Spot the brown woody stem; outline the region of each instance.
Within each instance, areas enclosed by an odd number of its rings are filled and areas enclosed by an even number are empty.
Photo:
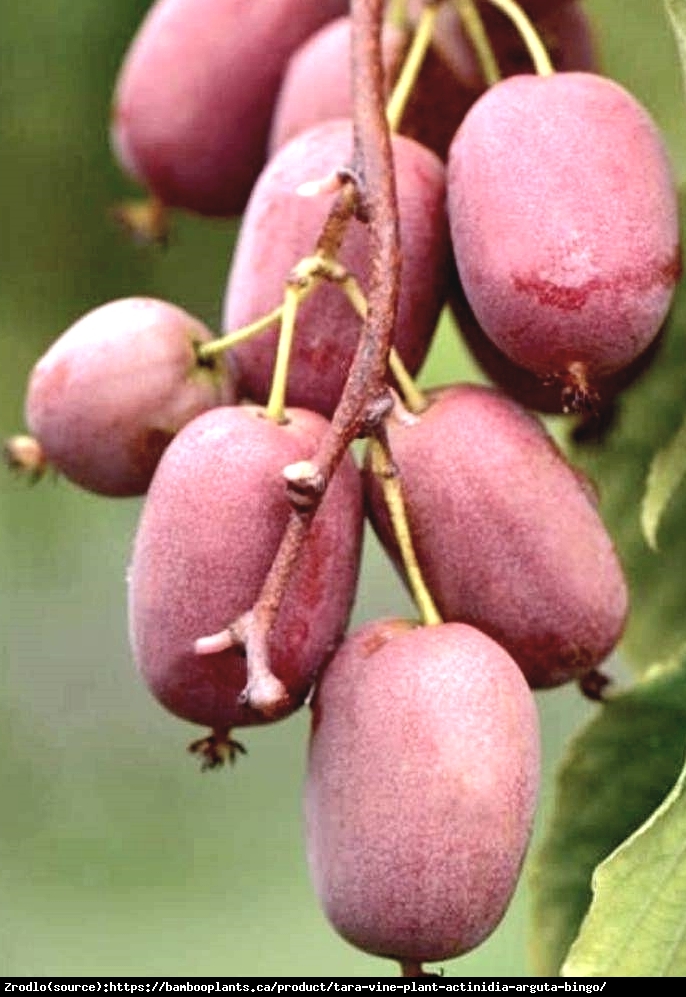
[[[391,142],[385,114],[381,43],[381,28],[384,0],[351,0],[352,31],[354,148],[351,176],[356,185],[354,201],[348,184],[341,190],[318,243],[318,250],[334,257],[354,205],[359,216],[368,222],[370,265],[368,307],[358,345],[338,407],[316,454],[305,464],[301,475],[288,468],[286,475],[293,510],[279,548],[259,596],[251,611],[249,628],[255,644],[256,632],[262,633],[261,649],[266,648],[266,638],[275,620],[292,571],[314,515],[327,486],[353,439],[377,425],[391,403],[385,380],[399,294],[400,254],[398,216]],[[249,679],[245,694],[250,697],[252,664],[250,641],[246,647]],[[255,663],[263,676],[264,660],[262,652]],[[259,705],[268,712],[268,704]]]
[[[287,579],[277,581],[282,561],[291,565],[296,558],[284,558],[281,551],[294,545],[298,550],[307,531],[302,528],[304,521],[311,519],[327,485],[353,439],[371,422],[377,422],[387,397],[385,376],[398,302],[400,262],[399,229],[392,154],[389,131],[385,116],[380,38],[384,0],[352,0],[354,152],[353,169],[359,185],[357,195],[369,228],[370,273],[367,314],[345,386],[330,427],[312,461],[319,480],[312,492],[311,508],[297,510],[292,517],[258,603],[275,587],[282,591]]]
[[[425,397],[415,383],[396,348],[392,346],[389,352],[388,362],[390,370],[397,382],[406,405],[412,413],[418,413],[424,410],[428,403]],[[365,319],[367,312],[367,300],[359,284],[353,275],[349,274],[339,281],[341,287],[353,307],[361,318]]]

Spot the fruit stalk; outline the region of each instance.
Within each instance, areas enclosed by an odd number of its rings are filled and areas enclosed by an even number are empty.
[[[538,33],[529,18],[515,0],[488,0],[492,4],[511,20],[519,33],[530,54],[536,73],[541,76],[552,75],[555,71],[547,51]]]
[[[417,560],[407,516],[398,470],[392,458],[386,430],[384,424],[378,428],[376,436],[370,440],[371,464],[372,470],[380,482],[402,560],[414,601],[419,610],[423,625],[437,625],[443,622],[423,577]]]
[[[475,51],[485,79],[489,86],[499,81],[501,76],[498,64],[480,14],[473,0],[455,0],[458,12],[467,35]]]
[[[284,304],[281,319],[281,326],[271,390],[266,410],[266,416],[278,422],[285,422],[285,401],[289,362],[299,302],[299,287],[289,284],[285,290]]]
[[[430,46],[437,14],[437,5],[433,4],[424,7],[401,73],[392,93],[387,108],[387,114],[391,130],[398,132],[407,103],[418,78],[427,52]]]

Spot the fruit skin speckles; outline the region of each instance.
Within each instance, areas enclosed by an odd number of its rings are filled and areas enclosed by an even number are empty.
[[[305,791],[307,856],[313,882],[327,917],[345,939],[367,952],[404,961],[433,961],[451,958],[478,945],[499,923],[514,890],[529,838],[539,779],[538,721],[533,698],[516,664],[494,641],[472,627],[453,623],[417,628],[400,619],[369,622],[346,640],[323,674],[313,702],[313,719]]]
[[[561,377],[576,365],[592,385],[629,365],[655,338],[666,316],[681,271],[676,190],[662,139],[649,114],[617,83],[590,73],[565,73],[548,77],[518,76],[498,83],[473,106],[453,140],[448,163],[448,200],[454,249],[464,292],[483,331],[511,361],[543,377]]]
[[[622,570],[587,483],[569,464],[538,421],[500,391],[473,385],[458,385],[430,393],[430,406],[410,422],[392,418],[388,422],[389,442],[400,476],[410,528],[421,571],[443,619],[466,622],[487,632],[513,656],[534,688],[554,686],[578,677],[601,663],[619,640],[627,613],[628,597]],[[379,537],[397,565],[400,557],[379,484],[366,463],[364,476],[368,511]]]
[[[228,216],[242,212],[252,186],[264,162],[271,115],[284,69],[292,52],[313,30],[346,11],[346,0],[318,0],[301,4],[292,0],[159,0],[151,7],[129,49],[121,69],[112,103],[111,146],[122,167],[166,204],[207,215]]]
[[[302,182],[327,175],[350,159],[352,148],[352,122],[347,119],[328,121],[302,132],[278,151],[262,173],[252,193],[235,250],[224,306],[223,329],[228,332],[245,326],[282,303],[285,277],[299,259],[309,255],[319,235],[321,225],[334,196],[300,197],[296,192]],[[445,210],[445,168],[438,158],[429,150],[408,138],[393,136],[402,247],[402,279],[394,344],[410,372],[415,374],[427,353],[454,269]],[[361,320],[338,286],[321,286],[299,307],[287,388],[287,404],[313,409],[330,418],[340,397],[359,338]],[[268,399],[278,332],[274,328],[237,346],[232,352],[241,393],[262,404]],[[356,277],[366,294],[370,270],[368,233],[365,225],[354,218],[348,225],[338,260]]]
[[[232,403],[236,398],[232,376],[224,358],[218,358],[209,365],[198,361],[195,348],[213,337],[207,326],[177,306],[153,298],[133,297],[109,302],[86,314],[61,335],[35,365],[29,380],[25,405],[26,424],[42,446],[46,460],[77,485],[99,494],[117,497],[145,494],[162,453],[177,431],[198,414],[215,406]]]
[[[264,722],[268,718],[239,701],[246,679],[245,655],[236,648],[203,655],[194,653],[195,640],[220,631],[254,605],[278,547],[291,512],[282,474],[285,465],[311,458],[328,424],[321,416],[302,410],[287,410],[288,422],[278,425],[253,406],[217,408],[192,421],[168,447],[153,480],[138,527],[129,575],[129,622],[133,655],[152,692],[172,713],[219,731]],[[355,591],[360,559],[363,509],[359,473],[348,455],[332,480],[290,580],[269,641],[271,668],[289,693],[282,716],[301,706],[317,673],[343,637]]]

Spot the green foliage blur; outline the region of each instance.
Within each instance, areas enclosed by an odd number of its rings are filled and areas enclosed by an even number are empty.
[[[125,571],[140,502],[98,499],[50,477],[31,489],[0,468],[0,973],[7,975],[395,975],[396,966],[355,952],[329,929],[308,883],[301,832],[300,796],[307,735],[307,712],[273,727],[243,734],[250,755],[232,770],[201,775],[184,746],[199,732],[167,714],[151,699],[134,669],[127,645]],[[217,326],[235,225],[179,218],[167,253],[131,246],[107,219],[109,204],[134,192],[115,166],[108,148],[109,101],[117,67],[147,4],[144,0],[24,0],[23,4],[0,0],[0,378],[0,436],[21,430],[25,380],[38,355],[78,316],[106,300],[138,293],[169,298]],[[636,93],[664,128],[679,177],[686,172],[684,101],[675,50],[660,2],[587,0],[596,25],[605,70]],[[480,950],[444,967],[450,976],[527,975],[527,886],[525,880],[502,926]],[[541,824],[549,811],[553,771],[570,733],[593,711],[574,690],[555,690],[539,696],[544,733],[545,777]],[[354,622],[411,609],[405,594],[370,537]],[[426,366],[425,383],[451,380],[462,361],[450,329],[445,327]]]

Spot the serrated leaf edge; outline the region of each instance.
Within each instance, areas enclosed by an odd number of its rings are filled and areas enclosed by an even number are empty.
[[[680,798],[686,786],[686,763],[674,786],[662,803],[646,821],[605,859],[598,865],[593,874],[591,883],[593,898],[576,940],[572,945],[560,972],[560,976],[585,976],[592,975],[585,966],[582,973],[573,966],[583,942],[586,925],[593,912],[598,893],[604,886],[606,880],[611,877],[615,861],[649,832],[665,817]],[[641,906],[634,919],[634,924],[640,921],[643,914],[652,899],[653,894]],[[671,867],[676,866],[686,853],[686,841],[675,857]],[[609,975],[609,970],[626,946],[616,953],[612,962],[602,970],[603,975]],[[633,936],[631,932],[627,932],[627,946],[631,943]],[[655,892],[660,891],[662,883],[656,884]]]

